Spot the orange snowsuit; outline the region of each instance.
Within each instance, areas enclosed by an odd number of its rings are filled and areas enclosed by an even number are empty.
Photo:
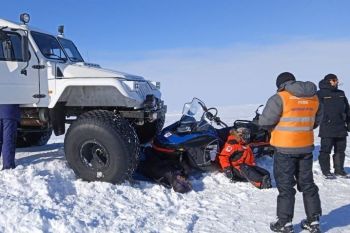
[[[229,135],[227,140],[223,148],[218,157],[218,161],[226,176],[232,180],[241,181],[248,181],[256,187],[260,189],[265,188],[271,188],[271,182],[270,175],[268,171],[260,167],[256,166],[254,156],[251,148],[237,135],[234,133]]]
[[[251,166],[255,166],[255,161],[253,153],[250,147],[246,145],[244,145],[244,143],[238,136],[234,135],[229,135],[227,140],[223,148],[218,157],[218,161],[222,169],[224,169],[228,167],[233,166],[235,169],[240,170],[240,165],[244,163]]]

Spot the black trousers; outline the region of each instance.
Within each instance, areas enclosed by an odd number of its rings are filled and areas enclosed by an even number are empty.
[[[240,167],[241,171],[240,170],[240,175],[248,181],[257,182],[262,182],[263,177],[266,176],[270,176],[269,172],[266,170],[260,167],[256,166],[251,166],[246,164],[242,164]]]
[[[295,195],[296,191],[294,187],[296,184],[298,191],[303,193],[304,208],[307,216],[309,218],[316,216],[320,216],[322,212],[320,200],[318,192],[318,188],[314,182],[313,177],[312,164],[313,166],[313,159],[312,154],[293,155],[291,154],[282,154],[277,152],[274,156],[274,176],[279,194],[277,198],[277,217],[282,220],[287,222],[292,221],[294,214]]]
[[[261,188],[262,183],[265,176],[267,176],[271,183],[271,181],[269,172],[263,168],[257,166],[253,166],[245,164],[241,164],[240,166],[240,170],[236,169],[237,168],[232,167],[233,174],[234,176],[233,180],[238,181],[250,182],[251,183],[257,188]]]
[[[0,156],[2,153],[3,159],[3,169],[15,168],[15,152],[16,148],[17,130],[17,121],[13,119],[0,119]]]
[[[327,138],[323,137],[322,139],[321,137],[321,145],[319,157],[319,163],[323,174],[329,173],[330,171],[330,154],[332,150],[333,146],[334,148],[333,163],[334,167],[334,171],[335,173],[344,171],[345,152],[346,146],[347,140],[346,142],[346,137],[334,138]]]

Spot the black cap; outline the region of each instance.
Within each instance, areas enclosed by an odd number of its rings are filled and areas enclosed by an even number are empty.
[[[337,80],[338,79],[336,75],[334,74],[327,74],[324,78],[325,81],[333,80]]]
[[[288,81],[296,81],[296,79],[294,75],[292,73],[288,72],[284,72],[280,74],[279,74],[276,80],[276,84],[277,88],[281,88],[279,87],[284,83]]]

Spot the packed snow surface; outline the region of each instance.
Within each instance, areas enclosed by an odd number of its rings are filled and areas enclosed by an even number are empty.
[[[210,232],[220,233],[225,232],[259,233],[270,232],[268,223],[275,220],[276,198],[278,193],[273,179],[274,188],[267,190],[259,190],[247,183],[232,183],[222,174],[218,172],[207,173],[191,178],[194,190],[186,194],[180,194],[153,183],[138,181],[116,185],[99,182],[88,183],[76,178],[72,170],[68,168],[64,155],[62,136],[58,137],[53,136],[47,146],[18,149],[16,154],[17,168],[0,172],[0,232],[56,232],[99,232],[197,232],[201,233]],[[317,159],[320,141],[316,131],[314,158],[314,179],[320,190],[323,213],[321,221],[321,226],[324,232],[350,232],[350,179],[325,180],[321,175],[320,169]],[[251,119],[254,115],[254,111],[257,105],[246,105],[220,108],[219,113],[223,120],[231,125],[235,119]],[[301,193],[297,193],[297,198],[295,208],[295,216],[293,221],[296,232],[303,232],[299,225],[300,221],[305,216]],[[272,172],[272,158],[264,157],[258,160],[258,164]],[[167,118],[167,124],[174,122],[180,117],[180,113],[168,113]],[[350,157],[346,156],[345,171],[350,172]],[[349,145],[346,152],[350,155]]]

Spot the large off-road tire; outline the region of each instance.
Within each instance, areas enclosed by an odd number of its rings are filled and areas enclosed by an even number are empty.
[[[163,118],[158,119],[153,122],[148,122],[141,126],[136,126],[136,130],[140,143],[143,144],[148,142],[152,140],[152,138],[158,134],[162,129],[164,125],[165,121],[165,116],[161,117]]]
[[[18,132],[17,135],[17,141],[16,146],[19,148],[23,147],[40,146],[46,145],[50,138],[52,134],[52,130],[51,128],[47,129],[47,130],[39,132]]]
[[[69,165],[74,171],[77,176],[87,181],[103,181],[113,183],[120,183],[131,177],[138,163],[139,149],[139,142],[136,134],[134,128],[130,125],[128,121],[110,111],[100,110],[95,110],[83,114],[71,125],[66,134],[64,144],[65,152],[65,156]]]

